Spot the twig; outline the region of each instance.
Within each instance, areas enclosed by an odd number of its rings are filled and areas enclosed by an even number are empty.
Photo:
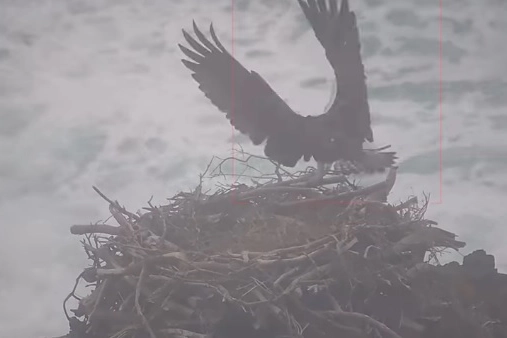
[[[280,259],[255,259],[256,263],[260,265],[258,266],[265,267],[275,265],[284,265],[291,266],[294,264],[299,264],[309,259],[315,259],[330,250],[331,246],[329,243],[309,254],[303,254],[299,256],[290,258]]]
[[[140,296],[143,283],[147,273],[146,265],[143,264],[140,276],[139,277],[135,293],[135,306],[138,314],[142,319],[143,323],[145,327],[149,333],[151,338],[157,338],[150,325],[141,308],[139,301]]]
[[[121,227],[123,227],[132,233],[134,233],[134,229],[131,223],[124,217],[122,212],[121,211],[118,207],[113,204],[109,204],[109,209],[112,215]]]
[[[124,208],[120,206],[118,202],[114,201],[111,200],[102,193],[97,187],[93,186],[91,187],[105,200],[115,207],[121,212],[126,215],[138,221],[140,220],[140,217],[139,216],[128,211]]]
[[[361,313],[351,312],[342,311],[342,312],[333,311],[329,311],[326,313],[334,317],[341,318],[351,319],[361,321],[366,323],[376,328],[383,333],[388,337],[395,338],[403,338],[384,324],[366,315]]]
[[[282,295],[287,295],[297,288],[300,282],[311,279],[320,277],[320,276],[328,273],[331,271],[332,267],[330,263],[329,263],[322,266],[316,268],[294,279],[289,285],[283,292]]]
[[[167,334],[175,337],[184,338],[182,337],[189,338],[210,338],[210,336],[208,335],[190,331],[188,330],[173,328],[169,328],[167,329],[163,329],[159,331],[159,332]]]
[[[63,307],[64,313],[68,321],[70,321],[70,317],[68,314],[66,307],[66,303],[71,297],[78,298],[75,296],[75,292],[79,283],[80,280],[85,272],[86,271],[84,271],[80,273],[76,279],[75,282],[74,286],[72,290],[65,298],[63,302]]]

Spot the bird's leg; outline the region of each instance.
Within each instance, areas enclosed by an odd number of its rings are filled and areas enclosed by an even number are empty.
[[[322,180],[327,170],[327,165],[323,162],[317,162],[317,168],[315,173],[309,179],[308,178],[307,185],[311,186],[315,186],[319,184]]]

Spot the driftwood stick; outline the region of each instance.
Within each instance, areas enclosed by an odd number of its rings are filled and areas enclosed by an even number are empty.
[[[243,192],[234,191],[219,197],[213,198],[202,203],[201,205],[206,206],[218,204],[224,201],[233,199],[236,201],[242,201],[254,197],[258,197],[266,194],[275,193],[297,193],[305,195],[309,197],[318,198],[323,195],[313,188],[314,187],[345,182],[346,178],[344,176],[340,175],[325,178],[319,182],[310,186],[307,185],[303,186],[289,186],[294,184],[307,182],[309,177],[303,177],[275,183],[266,184],[258,188],[256,188]]]
[[[292,253],[305,251],[312,250],[317,247],[328,243],[329,242],[334,240],[332,235],[324,237],[323,237],[308,243],[309,244],[295,246],[273,250],[262,254],[262,256],[268,256],[285,255],[292,254]]]
[[[299,185],[301,183],[306,183],[309,178],[313,176],[313,173],[300,177],[280,182],[266,184],[264,187],[271,187]],[[342,183],[346,181],[346,177],[342,175],[332,175],[334,176],[325,177],[320,181],[310,185],[304,185],[304,187],[310,188],[318,186],[333,184]]]
[[[359,321],[364,322],[377,329],[386,335],[385,337],[398,338],[403,338],[384,324],[366,315],[361,313],[351,312],[341,311],[343,312],[333,311],[328,311],[327,314],[334,317],[339,318],[343,318],[355,320]]]
[[[331,234],[331,235],[323,237],[303,245],[298,245],[274,250],[266,252],[262,252],[244,251],[242,253],[238,253],[228,252],[228,255],[237,259],[242,260],[246,257],[249,259],[276,259],[277,256],[282,256],[289,255],[295,253],[300,253],[309,251],[335,240],[335,235]],[[210,258],[219,260],[224,258],[219,256],[215,257],[213,256]]]
[[[278,203],[277,206],[281,208],[294,207],[307,205],[321,202],[326,201],[337,201],[341,200],[348,199],[360,196],[366,196],[380,192],[386,196],[390,191],[394,185],[396,178],[396,174],[397,168],[390,168],[387,176],[385,180],[383,181],[361,189],[349,192],[341,193],[336,195],[328,196],[324,196],[316,198],[290,202]]]
[[[210,338],[210,336],[205,334],[198,333],[187,330],[175,328],[169,328],[167,329],[163,329],[158,331],[173,337],[184,338]]]
[[[290,258],[280,259],[255,259],[259,266],[265,267],[275,265],[282,265],[286,264],[291,267],[294,264],[299,264],[305,261],[310,259],[314,259],[330,250],[331,247],[330,242],[323,247],[309,254],[303,254],[299,256]]]
[[[204,206],[208,207],[217,206],[225,202],[237,202],[235,203],[244,202],[250,198],[259,197],[268,194],[293,193],[297,193],[313,197],[317,197],[321,195],[318,191],[312,188],[304,187],[271,186],[267,187],[262,187],[256,188],[246,191],[242,192],[236,191],[232,191],[226,194],[209,199],[200,203],[200,206],[204,207]]]
[[[329,263],[322,266],[317,267],[306,273],[294,279],[289,285],[283,292],[282,295],[287,295],[294,290],[295,290],[300,283],[306,280],[315,279],[322,276],[323,275],[328,273],[332,270],[332,266],[331,263]]]
[[[336,175],[325,177],[318,181],[317,180],[313,181],[308,181],[313,177],[313,173],[312,173],[305,177],[304,178],[306,179],[297,183],[304,183],[305,188],[306,187],[315,187],[341,183],[346,182],[347,178],[343,175]],[[296,185],[297,184],[292,183],[292,184]]]
[[[320,328],[324,328],[325,331],[330,332],[328,331],[339,333],[340,337],[343,333],[343,336],[353,338],[364,338],[365,336],[361,329],[348,324],[344,325],[332,319],[327,316],[325,316],[323,312],[313,310],[304,305],[301,300],[297,297],[287,297],[287,302],[291,308],[295,311],[297,316],[305,319],[303,320],[308,321]]]
[[[273,282],[274,287],[280,287],[283,282],[285,282],[285,280],[291,277],[300,270],[300,267],[297,267],[297,266],[287,271],[277,278],[274,283]]]
[[[272,193],[297,193],[309,196],[317,197],[321,195],[319,192],[314,189],[306,187],[294,187],[281,186],[277,187],[264,187],[253,189],[239,194],[235,197],[239,200],[244,200],[252,197],[256,197]]]
[[[71,234],[78,235],[82,235],[90,233],[99,233],[106,234],[114,236],[120,235],[121,231],[120,227],[113,226],[106,224],[90,224],[88,225],[71,225],[70,230]]]
[[[135,307],[138,314],[142,319],[144,325],[150,335],[150,338],[157,338],[147,319],[143,313],[139,300],[141,293],[142,287],[144,280],[147,275],[147,272],[146,265],[143,265],[138,281],[135,292]]]
[[[93,191],[94,189],[100,196],[111,204],[118,208],[121,212],[137,221],[139,221],[141,218],[135,214],[134,214],[129,211],[128,211],[117,202],[110,199],[100,191],[97,187],[93,186],[92,185]]]
[[[110,204],[109,208],[110,212],[115,219],[121,227],[123,227],[129,231],[133,233],[134,231],[132,224],[126,219],[119,208],[113,204]]]
[[[172,252],[166,254],[150,257],[140,262],[132,263],[126,267],[116,267],[112,269],[97,269],[97,275],[102,277],[113,276],[117,276],[134,275],[138,273],[146,263],[150,264],[157,263],[166,262],[173,265],[178,265],[182,262],[188,262],[185,254],[178,252]]]
[[[113,201],[103,194],[97,187],[93,186],[91,187],[105,200],[111,205],[114,205],[119,211],[132,218],[139,222],[140,218],[139,216],[128,211],[124,208],[120,206],[118,202],[114,201]]]
[[[371,185],[371,186],[354,191],[342,193],[336,195],[330,196],[323,196],[318,198],[302,200],[289,202],[277,203],[277,207],[281,208],[296,207],[300,207],[322,202],[326,202],[337,201],[370,194],[377,191],[386,189],[386,181]]]

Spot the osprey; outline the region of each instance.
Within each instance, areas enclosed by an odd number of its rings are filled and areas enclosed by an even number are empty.
[[[348,0],[342,0],[339,11],[337,0],[297,0],[316,37],[324,49],[326,57],[334,71],[337,88],[334,101],[326,112],[318,116],[303,116],[296,113],[269,85],[257,72],[248,70],[230,54],[217,37],[211,23],[210,32],[213,43],[204,36],[194,21],[193,27],[197,40],[183,30],[184,37],[192,49],[178,45],[182,51],[191,61],[183,59],[183,64],[193,72],[192,76],[198,83],[200,89],[211,102],[221,111],[225,113],[231,124],[242,133],[248,135],[253,144],[258,145],[266,141],[264,152],[267,157],[285,166],[294,167],[302,157],[307,162],[313,157],[317,162],[317,174],[312,181],[319,181],[324,176],[326,165],[339,161],[352,162],[359,172],[381,172],[394,164],[396,157],[394,152],[383,152],[363,149],[363,141],[373,142],[365,74],[360,53],[359,35],[354,12],[349,10]]]

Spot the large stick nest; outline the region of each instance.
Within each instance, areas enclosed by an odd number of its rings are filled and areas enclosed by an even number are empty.
[[[222,169],[231,158],[220,162],[214,170],[208,167],[194,192],[175,195],[166,206],[153,206],[149,201],[146,213],[132,213],[94,188],[109,204],[109,210],[119,226],[105,224],[73,225],[70,232],[86,236],[83,245],[92,263],[77,279],[76,284],[86,282],[91,290],[85,298],[78,297],[75,290],[65,299],[76,298],[79,304],[72,316],[66,311],[72,331],[65,337],[138,337],[239,338],[303,337],[307,338],[344,337],[507,337],[507,291],[505,275],[495,272],[494,258],[483,251],[477,251],[466,257],[463,265],[455,263],[440,265],[437,258],[446,249],[458,249],[465,246],[454,234],[436,227],[436,223],[424,218],[428,199],[420,203],[413,197],[398,205],[387,204],[386,198],[395,181],[396,171],[392,168],[385,181],[360,189],[341,175],[333,173],[315,186],[307,182],[307,172],[287,173],[277,167],[272,175],[236,175],[252,179],[253,185],[236,183],[215,189],[214,193],[203,193],[203,182],[223,174]],[[248,161],[267,161],[251,156],[242,162],[249,168]]]

